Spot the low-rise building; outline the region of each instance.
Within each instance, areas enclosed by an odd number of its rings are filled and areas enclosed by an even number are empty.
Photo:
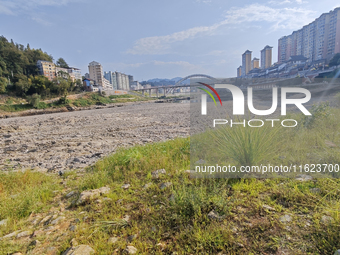
[[[107,80],[107,79],[103,78],[103,89],[106,90],[110,89],[111,91],[113,88],[112,84]]]
[[[81,81],[82,79],[81,70],[77,68],[71,67],[69,69],[68,67],[68,72],[72,81],[75,82],[73,81],[79,80]]]
[[[51,82],[56,76],[56,67],[54,63],[52,62],[42,60],[38,60],[37,62],[37,66],[39,70],[39,74],[42,75],[43,75],[49,79]]]
[[[44,76],[46,77],[51,81],[56,77],[62,77],[66,79],[70,78],[73,82],[77,80],[82,80],[81,71],[80,69],[72,67],[68,68],[59,67],[57,66],[52,62],[40,60],[37,61],[37,66],[39,70],[39,74]]]
[[[60,77],[64,77],[62,78],[66,79],[70,78],[69,71],[68,73],[68,68],[64,68],[56,66],[56,76]]]
[[[97,85],[95,81],[89,78],[85,78],[83,81],[83,87],[85,91],[93,92],[97,92],[97,91],[101,90],[101,87]]]

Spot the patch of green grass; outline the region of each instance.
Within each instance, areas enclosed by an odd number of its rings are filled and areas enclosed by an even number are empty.
[[[97,93],[86,93],[86,95],[81,97],[77,99],[72,100],[62,97],[58,101],[51,103],[40,102],[34,107],[30,104],[12,104],[20,100],[9,98],[7,99],[6,104],[0,104],[0,110],[7,112],[16,112],[34,109],[38,109],[57,108],[66,106],[71,105],[78,107],[84,107],[94,105],[103,105],[115,103],[123,103],[130,102],[145,101],[152,100],[152,98],[144,98],[144,97],[127,94],[121,95],[112,95],[108,97],[100,95]]]
[[[87,99],[83,98],[80,98],[75,100],[71,103],[74,105],[78,107],[82,107],[89,106],[93,104],[93,102]]]
[[[52,201],[53,195],[53,191],[59,187],[51,177],[44,174],[33,172],[28,170],[23,172],[0,173],[0,218],[2,219],[9,218],[15,220],[27,217],[33,212],[38,212],[44,208],[48,202]]]
[[[123,94],[121,95],[110,95],[109,98],[112,99],[116,99],[127,98],[131,98],[135,96],[128,94]]]
[[[22,111],[26,110],[33,109],[32,105],[28,104],[13,104],[11,105],[0,105],[0,110],[2,110],[6,112],[15,112]]]

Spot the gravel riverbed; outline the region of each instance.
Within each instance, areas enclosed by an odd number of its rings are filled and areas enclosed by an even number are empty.
[[[42,171],[62,171],[70,169],[81,169],[96,162],[100,158],[114,152],[119,148],[171,139],[178,137],[185,137],[189,135],[189,103],[135,103],[120,107],[40,115],[0,119],[0,169],[8,170],[34,169]]]

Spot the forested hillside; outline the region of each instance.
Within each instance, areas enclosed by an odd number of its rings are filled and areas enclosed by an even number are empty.
[[[76,84],[69,80],[59,77],[53,81],[49,81],[46,77],[39,75],[37,65],[37,61],[40,60],[53,61],[53,57],[40,49],[31,49],[28,43],[26,47],[24,45],[12,42],[14,40],[8,41],[4,36],[0,36],[0,93],[9,93],[24,97],[36,93],[43,96],[49,96],[54,94],[59,95],[66,93],[68,91],[75,90]]]

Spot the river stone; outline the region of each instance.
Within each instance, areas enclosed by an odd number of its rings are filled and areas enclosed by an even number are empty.
[[[222,217],[217,213],[213,210],[209,212],[207,216],[209,219],[213,219],[220,220],[224,217]]]
[[[113,244],[117,242],[118,240],[118,238],[116,237],[112,237],[108,239],[108,243],[111,244]]]
[[[161,174],[166,174],[166,170],[164,169],[158,169],[160,170],[156,170],[151,173],[153,179],[158,179],[159,178]]]
[[[0,237],[0,240],[4,239],[11,238],[17,235],[20,231],[15,231],[2,237]]]
[[[76,191],[72,191],[68,193],[68,195],[67,193],[65,197],[68,198],[69,198],[77,194],[77,192]]]
[[[0,226],[2,226],[7,225],[8,219],[4,219],[0,221]]]
[[[160,190],[161,188],[162,190],[166,188],[171,186],[173,184],[170,182],[164,182],[166,183],[162,183],[160,186]]]
[[[125,250],[124,249],[124,253],[129,254],[136,254],[137,252],[137,248],[136,248],[133,246],[127,246]]]
[[[313,177],[309,175],[301,174],[302,175],[298,175],[296,178],[296,180],[304,182],[304,181],[308,181],[313,180]]]
[[[121,186],[121,188],[126,189],[127,189],[132,185],[128,184],[125,184]]]
[[[17,234],[16,238],[29,237],[27,236],[31,235],[31,232],[29,231],[22,231],[24,232],[19,232],[21,233]]]
[[[61,216],[57,218],[51,222],[51,225],[55,225],[59,223],[59,222],[64,220],[66,218],[62,216]]]
[[[108,187],[102,187],[102,188],[91,190],[84,191],[80,194],[79,198],[76,202],[76,205],[80,205],[83,204],[88,201],[93,200],[103,194],[107,194],[110,190],[110,188]]]
[[[327,224],[333,221],[333,218],[329,216],[324,215],[324,217],[323,215],[320,221],[321,223],[326,224]]]
[[[91,246],[85,245],[78,245],[80,246],[72,247],[66,250],[63,254],[64,255],[90,255],[95,253],[95,250],[90,247]]]
[[[278,219],[283,223],[287,223],[291,221],[292,219],[293,218],[289,215],[287,214],[282,216]]]
[[[264,205],[261,207],[270,211],[274,211],[276,210],[272,207],[267,205]]]
[[[152,184],[151,182],[146,184],[143,186],[143,189],[147,189],[152,186],[153,182]]]

